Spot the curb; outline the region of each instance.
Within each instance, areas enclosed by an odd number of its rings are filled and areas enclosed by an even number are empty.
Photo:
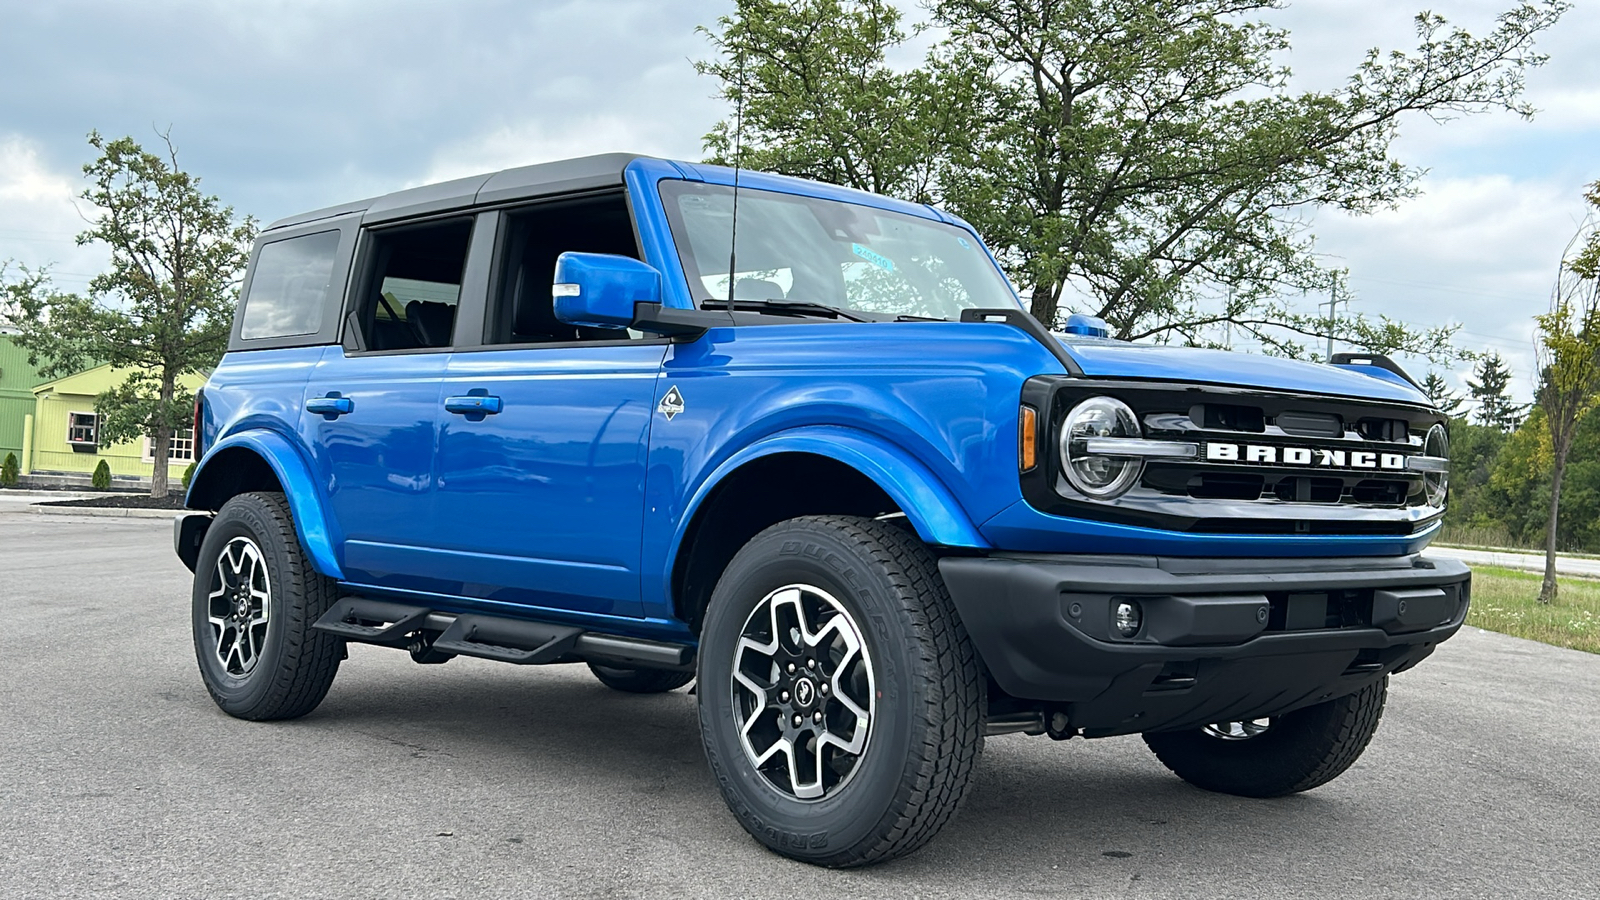
[[[163,519],[170,520],[185,511],[135,508],[123,508],[51,506],[43,504],[31,504],[30,509],[37,513],[52,515],[64,515],[102,517]]]

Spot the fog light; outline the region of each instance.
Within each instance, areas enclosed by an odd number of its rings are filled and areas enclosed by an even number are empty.
[[[1134,601],[1125,600],[1117,602],[1114,613],[1115,628],[1122,637],[1131,638],[1139,632],[1142,624],[1142,612],[1138,603]]]

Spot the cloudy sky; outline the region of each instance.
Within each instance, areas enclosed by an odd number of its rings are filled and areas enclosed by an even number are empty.
[[[169,126],[183,165],[237,210],[266,221],[311,208],[444,178],[586,153],[623,149],[695,160],[702,136],[725,110],[691,64],[709,51],[695,26],[711,24],[732,5],[724,0],[555,0],[144,2],[0,0],[0,258],[53,267],[60,286],[79,290],[104,263],[104,251],[74,246],[73,236],[83,228],[80,166],[91,157],[83,137],[92,129],[149,142]],[[1581,186],[1600,177],[1599,8],[1586,3],[1540,41],[1552,62],[1530,75],[1526,97],[1542,111],[1532,123],[1504,113],[1437,125],[1422,118],[1405,124],[1397,150],[1401,160],[1428,168],[1423,196],[1393,211],[1356,219],[1326,212],[1314,220],[1320,251],[1350,270],[1356,309],[1421,324],[1462,323],[1461,344],[1506,354],[1519,376],[1518,393],[1530,393],[1532,313],[1545,309],[1559,254],[1584,214]],[[1405,48],[1412,43],[1411,14],[1427,7],[1478,33],[1512,0],[1296,0],[1269,20],[1291,29],[1297,87],[1335,87],[1370,47]]]

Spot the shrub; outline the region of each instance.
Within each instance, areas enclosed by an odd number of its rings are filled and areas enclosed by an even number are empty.
[[[13,487],[17,485],[19,478],[19,463],[14,453],[7,453],[3,462],[0,466],[0,486]]]
[[[111,473],[107,461],[102,459],[93,472],[91,481],[94,488],[101,490],[106,490],[110,488],[111,484]]]
[[[196,467],[196,463],[192,462],[184,470],[181,480],[183,488],[187,491],[191,484]]]

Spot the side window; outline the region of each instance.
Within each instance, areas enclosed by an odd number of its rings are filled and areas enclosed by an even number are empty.
[[[333,273],[341,233],[335,230],[306,235],[263,245],[258,252],[248,293],[244,303],[239,338],[247,340],[314,334],[319,330]]]
[[[355,311],[365,349],[382,351],[450,347],[453,336],[463,275],[472,229],[471,218],[370,232],[365,260],[368,268],[361,282],[363,293]]]
[[[639,252],[624,194],[613,194],[553,201],[508,213],[504,229],[505,237],[501,248],[486,344],[515,344],[628,339],[633,334],[623,329],[576,327],[556,320],[553,308],[552,287],[557,256],[568,251],[613,254],[639,258]]]

